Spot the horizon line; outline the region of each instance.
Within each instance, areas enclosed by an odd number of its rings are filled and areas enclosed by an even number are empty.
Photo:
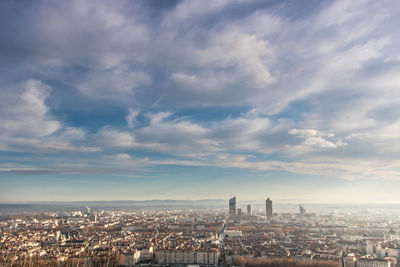
[[[0,205],[25,204],[50,204],[85,203],[106,202],[104,203],[119,202],[154,202],[158,201],[162,202],[171,201],[191,202],[210,201],[224,201],[229,202],[229,197],[228,199],[214,198],[208,199],[141,199],[143,200],[135,199],[106,200],[72,200],[38,201],[0,201]],[[317,202],[309,202],[300,200],[295,202],[293,201],[276,200],[272,199],[274,205],[280,204],[291,205],[300,205],[298,204],[307,205],[389,205],[400,204],[400,201],[386,202]],[[238,200],[238,202],[254,202],[248,204],[252,204],[255,202],[262,202],[266,200],[244,200]]]

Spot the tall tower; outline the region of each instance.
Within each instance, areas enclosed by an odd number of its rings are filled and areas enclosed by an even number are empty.
[[[304,217],[306,213],[306,209],[301,205],[299,205],[299,213],[300,217]]]
[[[268,198],[267,197],[266,204],[266,215],[267,219],[271,219],[273,216],[272,204],[272,200],[271,200]]]
[[[236,197],[234,197],[230,199],[229,202],[229,216],[231,217],[235,217],[236,215]]]
[[[251,216],[251,206],[249,203],[247,206],[247,216]]]

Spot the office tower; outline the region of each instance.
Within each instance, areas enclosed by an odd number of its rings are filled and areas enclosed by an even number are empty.
[[[306,213],[306,209],[301,205],[299,205],[299,211],[300,217],[303,217]]]
[[[247,215],[250,216],[251,216],[251,206],[249,203],[247,206]]]
[[[229,216],[234,217],[236,216],[236,197],[234,197],[230,199],[229,202]]]
[[[266,204],[266,215],[267,219],[271,219],[273,216],[272,204],[272,200],[271,200],[268,198],[267,197]]]
[[[243,209],[239,208],[238,207],[237,214],[239,217],[242,216],[242,210]]]

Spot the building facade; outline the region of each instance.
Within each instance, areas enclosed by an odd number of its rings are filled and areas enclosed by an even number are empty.
[[[217,265],[219,261],[219,252],[215,250],[201,251],[195,251],[185,250],[181,251],[177,250],[160,250],[156,252],[156,257],[158,265],[173,264],[192,264],[213,265]]]
[[[236,197],[234,197],[230,199],[229,202],[229,216],[231,217],[235,217],[236,215]]]
[[[273,200],[271,200],[268,198],[267,197],[266,204],[266,215],[267,219],[271,219],[273,216],[272,201]]]

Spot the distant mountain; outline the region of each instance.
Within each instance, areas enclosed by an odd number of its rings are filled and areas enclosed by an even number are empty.
[[[0,204],[0,213],[15,212],[26,212],[59,211],[82,210],[86,209],[87,206],[93,209],[110,209],[127,210],[134,209],[157,208],[221,208],[226,206],[226,200],[218,199],[205,199],[201,200],[144,200],[140,201],[132,200],[104,201],[83,201],[61,202],[36,202],[13,204]]]
[[[116,205],[121,206],[170,206],[202,206],[213,205],[211,206],[226,204],[226,200],[220,199],[213,199],[191,200],[173,200],[169,199],[163,200],[156,199],[152,200],[127,200],[105,201],[83,201],[61,202],[35,202],[30,204],[51,205],[62,205],[60,206],[67,205],[89,205],[87,206],[96,205],[101,205],[112,206]]]
[[[153,200],[128,200],[106,201],[80,201],[58,202],[41,202],[19,203],[6,203],[0,204],[0,213],[47,212],[70,211],[80,210],[85,211],[87,206],[94,210],[122,210],[126,211],[150,209],[184,209],[191,208],[195,209],[214,208],[219,208],[228,209],[228,199],[212,199],[190,200],[173,200],[169,199],[163,200],[155,199]],[[321,204],[316,203],[305,205],[307,212],[321,212],[327,214],[338,211],[345,212],[386,212],[390,214],[400,214],[400,205],[396,203],[386,204],[380,204],[376,203],[368,204]],[[273,206],[274,212],[283,212],[298,213],[298,203],[285,203],[273,202]],[[239,200],[236,207],[245,210],[247,204],[251,204],[253,211],[262,214],[265,210],[265,201],[241,201]]]

